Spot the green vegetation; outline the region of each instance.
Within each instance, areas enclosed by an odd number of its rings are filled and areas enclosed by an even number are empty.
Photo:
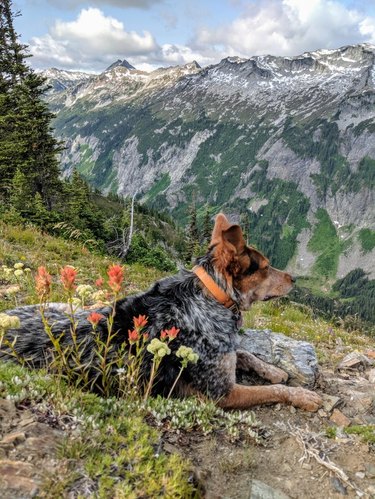
[[[349,166],[347,161],[339,152],[340,146],[339,129],[336,122],[323,119],[316,119],[305,125],[296,125],[290,116],[286,121],[283,132],[283,138],[289,147],[300,156],[303,158],[317,158],[321,166],[320,173],[311,175],[320,195],[324,199],[330,193],[335,194],[346,181],[350,174]]]
[[[375,443],[375,425],[354,425],[345,429],[346,434],[351,434],[358,435],[366,442],[374,445]]]
[[[328,278],[336,278],[339,257],[342,250],[342,246],[335,227],[325,209],[317,209],[316,215],[317,223],[314,229],[312,237],[309,242],[308,247],[310,250],[319,255],[314,265],[314,271],[319,275]]]
[[[344,345],[354,347],[358,349],[365,348],[370,348],[374,345],[371,337],[364,335],[364,331],[361,322],[357,323],[357,328],[347,328],[343,321],[338,321],[332,318],[323,318],[316,313],[316,309],[306,305],[297,303],[293,300],[293,296],[274,301],[254,303],[250,310],[244,314],[244,327],[256,329],[271,329],[272,331],[279,332],[296,339],[300,340],[309,341],[315,345],[321,361],[330,362],[334,362],[344,355],[343,353],[331,356],[330,350],[336,345],[338,340]]]
[[[361,229],[358,234],[358,238],[361,244],[362,248],[362,249],[365,253],[370,252],[375,248],[375,231],[370,229]]]
[[[251,211],[249,215],[243,209],[241,219],[244,227],[250,227],[251,242],[269,257],[275,267],[284,269],[297,248],[297,237],[302,229],[309,226],[306,218],[310,204],[307,198],[299,191],[294,183],[276,179],[267,179],[267,171],[268,163],[264,160],[251,175],[252,189],[262,199],[269,201],[260,207],[256,212]]]
[[[30,372],[19,366],[0,363],[0,397],[7,397],[20,403],[26,400],[37,407],[40,400],[44,401],[44,408],[55,414],[57,420],[74,417],[75,424],[74,439],[69,434],[59,453],[59,458],[67,462],[68,466],[61,466],[58,476],[51,476],[45,485],[50,497],[61,497],[76,489],[78,483],[90,483],[98,497],[174,497],[183,498],[196,497],[195,487],[190,481],[190,465],[183,457],[154,452],[160,444],[160,435],[144,422],[145,412],[136,404],[125,400],[110,398],[101,398],[96,395],[73,388],[65,384],[60,380],[43,372]]]

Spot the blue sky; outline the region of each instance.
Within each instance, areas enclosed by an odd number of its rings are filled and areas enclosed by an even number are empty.
[[[22,16],[16,20],[16,28],[23,42],[29,44],[32,55],[32,64],[39,69],[53,66],[67,69],[99,72],[118,58],[125,58],[138,68],[148,70],[158,67],[186,63],[194,59],[202,65],[212,64],[229,55],[245,57],[270,53],[276,55],[297,55],[303,52],[320,48],[334,48],[347,44],[368,42],[375,44],[375,0],[251,0],[87,0],[13,0],[15,9],[21,10]]]

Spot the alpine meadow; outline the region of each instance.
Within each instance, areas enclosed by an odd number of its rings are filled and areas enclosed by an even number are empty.
[[[261,0],[237,2],[143,0],[39,1],[0,0],[0,498],[9,499],[49,498],[146,499],[161,498],[288,499],[375,498],[375,10],[365,2],[340,0]],[[252,53],[249,40],[259,38]]]

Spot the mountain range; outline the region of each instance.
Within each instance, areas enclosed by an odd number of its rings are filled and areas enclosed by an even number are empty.
[[[208,206],[212,214],[222,210],[233,215],[244,226],[251,241],[267,254],[275,265],[303,275],[317,275],[332,279],[344,276],[356,268],[362,268],[374,279],[375,272],[375,45],[360,44],[332,50],[319,50],[294,57],[258,56],[247,58],[229,57],[214,65],[202,68],[194,61],[186,65],[159,69],[149,72],[137,70],[125,60],[116,62],[99,75],[71,72],[54,69],[44,72],[51,86],[46,97],[52,110],[57,113],[54,125],[57,136],[67,144],[62,156],[63,173],[68,176],[75,167],[93,185],[105,193],[114,192],[124,196],[138,193],[138,198],[152,207],[168,211],[180,222],[186,221],[189,205],[195,202],[200,217]]]

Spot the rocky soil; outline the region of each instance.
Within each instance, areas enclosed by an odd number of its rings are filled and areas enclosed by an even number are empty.
[[[206,498],[267,499],[340,498],[344,496],[375,498],[375,444],[365,442],[360,436],[346,434],[344,430],[348,425],[375,424],[375,351],[366,351],[359,353],[350,353],[336,366],[327,363],[320,367],[316,390],[324,397],[324,407],[314,414],[282,406],[255,408],[254,413],[262,428],[260,444],[250,440],[232,444],[226,435],[217,434],[206,437],[198,433],[177,433],[165,432],[162,437],[165,452],[181,453],[192,461],[195,468],[195,474]],[[58,456],[58,448],[69,434],[64,421],[59,421],[49,413],[26,405],[16,405],[13,401],[2,399],[0,405],[0,495],[2,499],[12,499],[38,497],[48,497],[48,482],[65,464]],[[327,428],[336,433],[333,439],[327,437]]]

